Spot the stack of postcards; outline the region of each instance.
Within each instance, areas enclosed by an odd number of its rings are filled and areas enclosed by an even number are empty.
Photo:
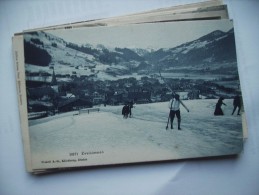
[[[246,130],[244,111],[238,71],[233,21],[229,19],[227,6],[219,0],[172,7],[118,17],[101,19],[28,30],[13,35],[13,46],[17,83],[17,88],[24,153],[27,171],[36,174],[85,167],[168,161],[183,159],[226,156],[236,156],[242,151]]]

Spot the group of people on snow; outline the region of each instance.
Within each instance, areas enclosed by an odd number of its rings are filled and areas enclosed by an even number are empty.
[[[175,116],[176,116],[177,120],[177,125],[178,130],[181,130],[181,120],[180,105],[182,105],[187,111],[188,112],[190,111],[186,106],[180,99],[180,96],[177,94],[173,93],[172,97],[169,102],[168,105],[169,110],[170,110],[167,124],[166,129],[168,128],[169,122],[170,120],[170,125],[172,130],[173,128],[173,124]],[[132,113],[133,103],[132,101],[125,103],[124,107],[123,105],[122,112],[123,118],[127,119],[128,117],[132,117]],[[223,105],[227,106],[226,105],[223,101],[225,99],[222,97],[221,96],[216,104],[214,114],[215,116],[220,115],[224,115],[224,114],[221,107]],[[237,115],[240,115],[241,107],[241,98],[238,94],[234,97],[233,104],[234,109],[233,107],[232,115],[234,114],[237,108],[238,108]]]
[[[123,118],[127,119],[129,116],[131,119],[132,115],[133,102],[131,101],[126,103],[125,104],[122,109],[122,112]]]
[[[181,120],[180,107],[180,103],[189,113],[189,110],[183,103],[180,99],[178,94],[174,94],[172,98],[169,102],[168,106],[170,110],[168,121],[169,124],[169,118],[170,120],[171,129],[173,129],[173,122],[176,115],[177,118],[178,130],[181,130]],[[234,114],[237,108],[238,108],[237,115],[240,115],[241,107],[242,103],[241,98],[238,94],[234,97],[233,104],[234,109],[233,107],[232,115]],[[215,116],[220,115],[224,115],[224,114],[221,107],[223,105],[227,106],[226,105],[223,101],[225,99],[222,97],[220,97],[216,105],[214,113]],[[168,123],[167,126],[166,128],[168,128]]]
[[[233,107],[234,107],[232,112],[232,116],[234,114],[237,108],[238,108],[237,115],[240,115],[241,107],[241,97],[238,95],[237,94],[234,98],[233,103]],[[214,113],[215,116],[221,115],[225,115],[224,114],[221,107],[223,105],[227,106],[226,105],[223,101],[225,99],[222,97],[220,97],[216,105]]]

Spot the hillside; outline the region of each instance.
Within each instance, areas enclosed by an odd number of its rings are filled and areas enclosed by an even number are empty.
[[[205,71],[209,74],[214,74],[237,75],[236,57],[235,48],[234,32],[233,29],[227,32],[215,31],[210,33],[190,42],[188,42],[173,48],[161,48],[157,50],[140,48],[108,48],[101,44],[94,46],[87,43],[82,43],[82,45],[67,42],[60,38],[42,31],[38,32],[28,33],[24,36],[25,50],[25,59],[27,74],[38,72],[46,72],[51,73],[51,69],[54,68],[57,74],[71,76],[85,76],[103,80],[109,80],[121,78],[126,76],[129,77],[134,74],[139,75],[150,75],[156,73],[160,70],[164,72],[185,73],[199,73]]]
[[[149,53],[147,57],[151,60],[155,62],[160,66],[162,70],[166,70],[188,72],[193,72],[206,70],[207,73],[217,74],[237,74],[236,60],[235,45],[234,33],[233,29],[225,33],[219,30],[210,33],[195,40],[190,42],[185,43],[174,48],[168,49],[160,49],[152,53]]]

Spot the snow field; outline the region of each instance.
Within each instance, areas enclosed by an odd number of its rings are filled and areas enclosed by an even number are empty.
[[[74,115],[67,113],[59,117],[57,115],[53,117],[55,119],[36,120],[30,127],[30,135],[32,155],[35,162],[39,162],[39,159],[61,156],[60,158],[66,156],[70,152],[76,151],[80,152],[85,151],[103,151],[103,155],[91,155],[86,163],[95,164],[101,163],[106,164],[149,161],[188,158],[211,156],[226,155],[238,153],[242,148],[242,125],[240,116],[231,115],[232,109],[232,100],[227,100],[223,101],[228,105],[224,108],[225,116],[213,116],[214,107],[217,100],[189,100],[191,101],[183,101],[190,110],[189,113],[181,107],[182,125],[182,130],[172,129],[165,130],[169,111],[167,107],[168,102],[137,105],[132,110],[133,114],[133,118],[124,119],[121,114],[122,106],[112,106],[100,107],[100,112],[86,114]],[[174,122],[174,127],[177,127],[177,118]]]

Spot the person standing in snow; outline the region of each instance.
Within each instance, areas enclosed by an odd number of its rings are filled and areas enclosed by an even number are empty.
[[[169,102],[168,106],[170,110],[170,115],[169,113],[170,119],[171,129],[173,129],[173,123],[175,115],[176,115],[178,124],[178,130],[181,130],[181,126],[180,128],[181,122],[180,105],[181,104],[189,113],[189,110],[183,103],[180,99],[178,94],[175,94],[171,100]]]
[[[133,105],[133,101],[130,101],[129,104],[129,116],[131,119],[132,115],[132,111]]]
[[[233,115],[236,109],[237,108],[238,108],[237,115],[240,115],[241,105],[241,99],[239,95],[237,95],[234,97],[233,104],[234,108],[232,114]]]
[[[223,102],[224,98],[222,97],[220,97],[216,105],[214,113],[215,116],[221,115],[225,115],[224,114],[221,108],[222,104],[226,106],[227,105]]]
[[[125,104],[122,109],[122,112],[123,118],[127,119],[128,118],[129,110],[129,105],[127,104]]]

